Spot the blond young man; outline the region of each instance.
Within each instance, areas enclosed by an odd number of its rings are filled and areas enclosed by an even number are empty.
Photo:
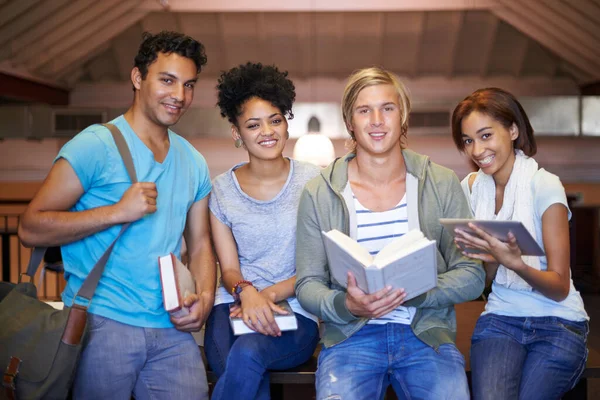
[[[296,264],[297,270],[296,293],[302,306],[324,321],[323,348],[320,354],[317,375],[317,399],[381,399],[390,383],[400,398],[455,399],[468,399],[469,395],[463,357],[454,344],[456,333],[455,304],[477,298],[483,290],[485,274],[480,262],[462,256],[454,244],[452,238],[438,223],[439,218],[465,218],[470,216],[470,211],[458,180],[453,172],[433,163],[426,157],[404,148],[411,104],[406,89],[396,76],[380,68],[368,68],[356,72],[349,79],[342,100],[343,117],[355,147],[349,154],[335,161],[305,187],[300,204],[298,218]],[[356,239],[374,255],[388,242],[412,229],[420,229],[426,237],[437,242],[438,287],[406,302],[403,288],[385,288],[373,294],[366,294],[357,287],[355,278],[349,273],[346,282],[337,282],[331,278],[320,231],[337,229]]]

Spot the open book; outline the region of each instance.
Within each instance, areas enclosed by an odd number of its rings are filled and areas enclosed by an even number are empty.
[[[298,328],[296,316],[286,299],[277,303],[277,305],[288,312],[288,314],[282,315],[274,313],[274,317],[280,330],[283,331],[288,331],[295,330]],[[248,327],[240,317],[230,317],[230,324],[235,336],[251,333],[257,333]]]
[[[435,287],[437,283],[437,261],[436,242],[429,240],[418,230],[413,230],[389,243],[374,257],[363,247],[354,240],[335,229],[328,232],[322,232],[331,274],[338,284],[346,286],[347,282],[347,271],[351,271],[356,278],[358,287],[366,293],[373,293],[390,284],[393,288],[404,288],[407,295],[406,300],[413,298]]]
[[[468,227],[468,223],[472,223],[489,234],[506,243],[508,232],[512,232],[515,236],[519,247],[523,255],[534,256],[544,256],[545,253],[525,226],[519,221],[493,220],[454,219],[442,219],[438,220],[448,231],[452,236],[456,236],[454,230],[458,228],[472,235],[477,236],[473,230]],[[461,247],[468,253],[482,253],[483,251],[473,248]]]
[[[195,294],[196,290],[194,278],[188,268],[172,253],[168,255],[164,256],[158,258],[160,276],[163,295],[164,308],[172,315],[176,317],[181,317],[189,314],[189,309],[185,307],[183,302],[184,298],[190,294]]]

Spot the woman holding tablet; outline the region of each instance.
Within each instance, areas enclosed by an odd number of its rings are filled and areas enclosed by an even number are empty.
[[[570,276],[569,229],[568,222],[570,214],[564,189],[558,177],[540,168],[532,157],[537,151],[532,127],[523,108],[513,95],[501,89],[488,88],[476,91],[457,105],[452,116],[452,137],[459,150],[466,153],[480,169],[466,177],[462,183],[476,220],[510,220],[522,222],[546,253],[544,257],[523,256],[514,236],[510,232],[505,243],[472,224],[468,225],[477,235],[457,229],[455,239],[459,248],[477,248],[481,253],[464,253],[469,256],[484,261],[488,281],[493,281],[492,290],[484,312],[478,321],[472,337],[471,360],[474,399],[558,399],[576,384],[585,367],[587,352],[588,317],[580,295],[575,289]]]

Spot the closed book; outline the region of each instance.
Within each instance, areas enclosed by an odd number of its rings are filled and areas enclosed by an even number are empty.
[[[436,242],[428,239],[418,230],[413,230],[393,240],[381,249],[376,256],[372,256],[369,251],[353,239],[335,229],[328,232],[322,232],[331,275],[339,285],[347,287],[347,271],[353,272],[358,287],[366,293],[373,293],[389,285],[394,289],[403,288],[406,293],[406,300],[411,299],[437,286],[437,261]]]
[[[189,295],[197,293],[193,276],[187,267],[171,252],[169,255],[163,256],[158,259],[160,278],[162,289],[164,306],[167,312],[176,317],[181,317],[189,314],[189,308],[184,305],[184,298]]]
[[[288,312],[288,314],[280,314],[274,313],[275,320],[278,326],[281,331],[289,331],[296,330],[298,327],[296,317],[292,309],[287,300],[284,300],[276,303],[278,306]],[[230,317],[230,323],[233,333],[237,336],[256,332],[246,325],[241,317]]]

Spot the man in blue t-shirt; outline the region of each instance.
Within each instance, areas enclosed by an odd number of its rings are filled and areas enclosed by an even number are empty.
[[[62,296],[65,306],[72,306],[77,293],[93,266],[117,235],[123,223],[132,223],[116,243],[90,305],[88,318],[89,332],[78,368],[73,389],[73,398],[106,399],[186,398],[208,399],[205,371],[198,347],[190,333],[201,328],[213,305],[216,269],[209,232],[208,195],[212,187],[205,159],[187,141],[167,128],[176,123],[192,102],[197,77],[206,59],[203,45],[188,36],[173,32],[162,32],[155,35],[145,34],[131,72],[135,100],[128,111],[111,122],[120,129],[131,152],[139,182],[132,185],[109,129],[99,125],[89,127],[77,135],[61,149],[49,174],[23,216],[18,236],[26,246],[61,246],[67,284]],[[191,314],[178,318],[170,317],[163,306],[157,258],[171,253],[180,256],[182,235],[187,245],[188,265],[196,280],[197,295],[187,296],[184,301]]]

